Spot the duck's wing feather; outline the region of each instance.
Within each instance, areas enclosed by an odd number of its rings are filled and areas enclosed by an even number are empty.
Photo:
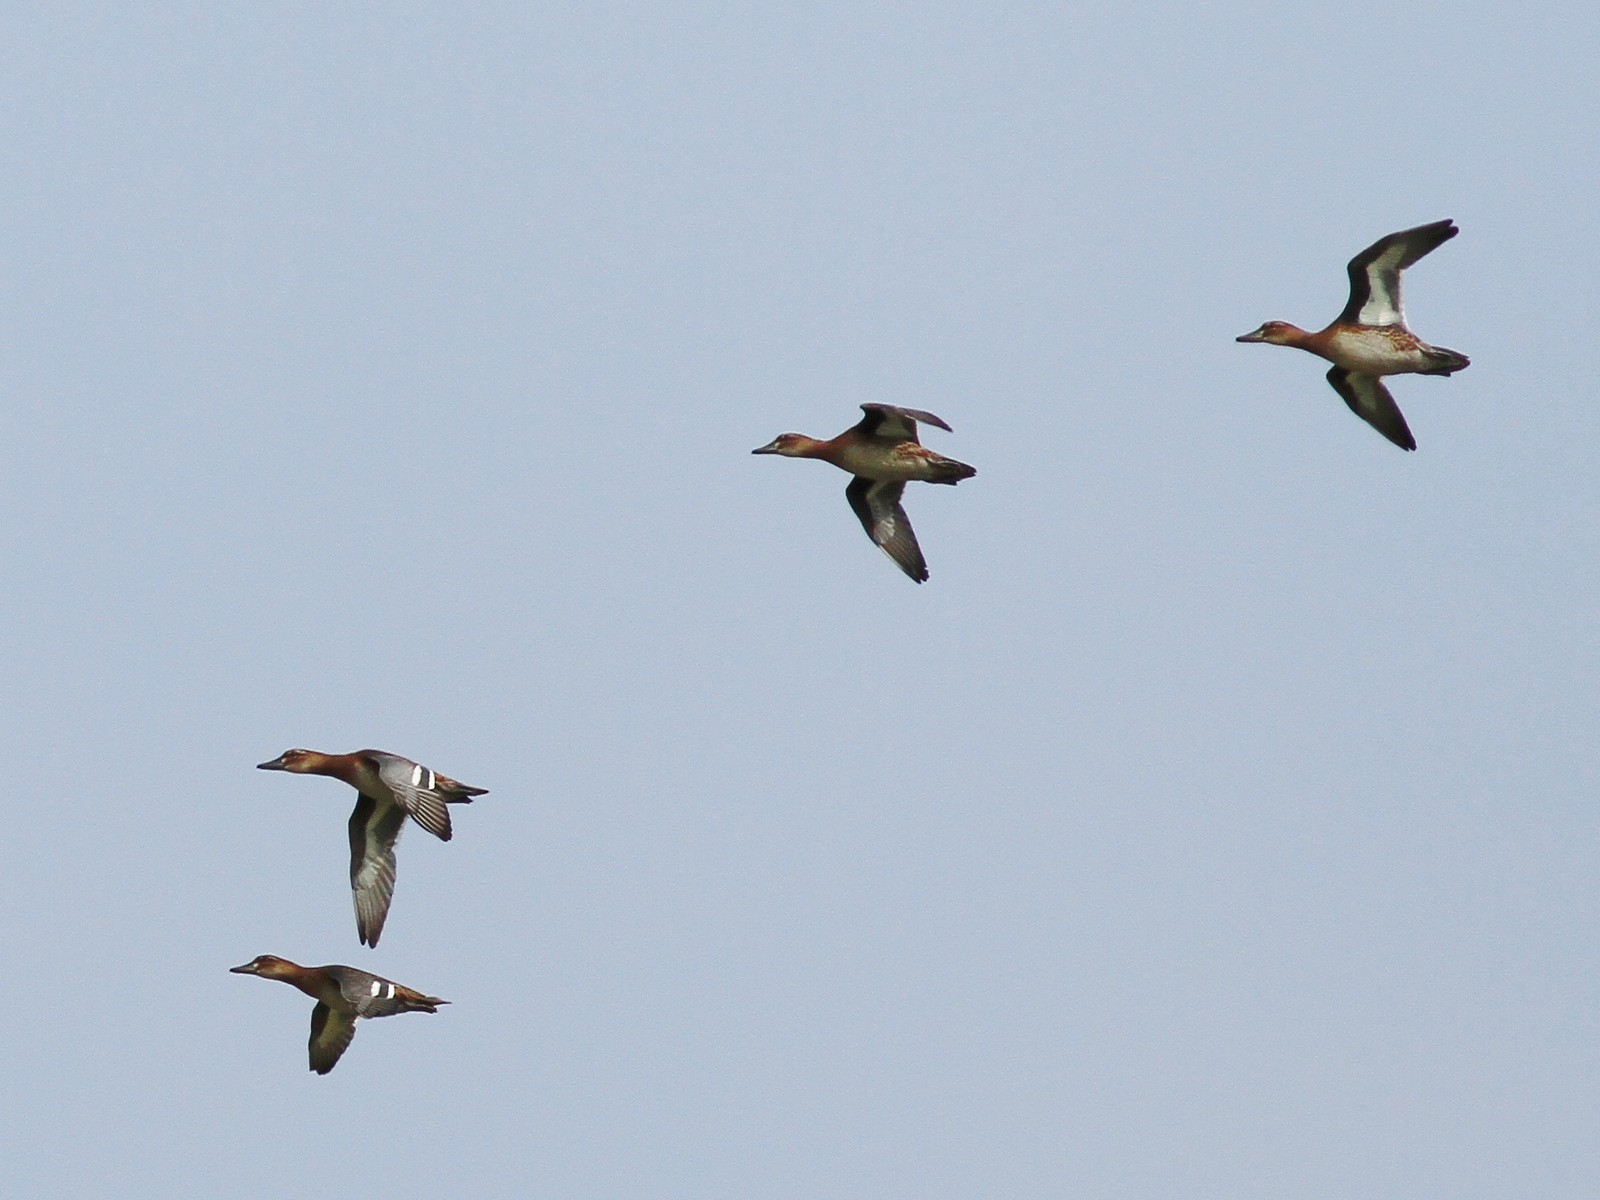
[[[391,791],[400,807],[427,831],[445,841],[451,840],[452,832],[446,797],[438,790],[439,777],[431,769],[398,756],[383,754],[372,756],[381,780]]]
[[[1401,412],[1380,377],[1333,367],[1327,374],[1326,379],[1353,412],[1402,449],[1412,451],[1416,449],[1416,443]]]
[[[1377,326],[1404,325],[1401,297],[1401,272],[1460,231],[1449,219],[1390,234],[1382,238],[1353,258],[1347,266],[1350,283],[1350,297],[1338,323]]]
[[[950,427],[939,417],[926,411],[873,403],[863,403],[861,407],[865,415],[854,429],[866,436],[903,441],[918,442],[916,425],[919,421],[949,431]]]
[[[310,1068],[318,1074],[326,1074],[332,1070],[352,1040],[355,1032],[355,1015],[335,1011],[319,1000],[312,1012],[309,1045]]]
[[[379,1018],[411,1011],[433,1011],[436,1006],[449,1003],[439,998],[428,996],[383,977],[355,968],[341,967],[324,968],[334,975],[338,986],[348,1006],[361,1018]]]
[[[398,805],[378,802],[364,794],[359,797],[349,821],[349,837],[351,853],[350,876],[360,940],[363,944],[375,947],[381,934],[390,904],[396,876],[395,845],[405,821],[406,813]]]
[[[921,583],[928,579],[929,573],[912,527],[900,503],[904,488],[904,482],[876,481],[856,476],[847,487],[847,499],[871,539],[914,581]]]

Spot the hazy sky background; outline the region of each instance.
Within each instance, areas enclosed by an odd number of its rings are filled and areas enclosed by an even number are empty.
[[[59,5],[9,11],[0,37],[4,599],[0,628],[13,814],[0,853],[9,1032],[0,1048],[0,1143],[13,1196],[677,1197],[1592,1198],[1600,1187],[1596,828],[1600,467],[1595,375],[1600,159],[1594,4],[1289,6],[836,4]],[[1393,381],[1421,450],[1401,453],[1349,413],[1308,354],[1232,341],[1270,317],[1318,327],[1343,307],[1347,258],[1385,233],[1449,216],[1463,232],[1407,274],[1407,312],[1421,337],[1472,356],[1461,375]],[[488,790],[444,845],[410,829],[382,945],[358,946],[346,877],[348,787],[253,770],[288,747],[389,749]],[[907,490],[933,580],[917,588],[863,537],[832,467],[749,455],[779,432],[837,433],[867,400],[927,407],[955,427],[924,440],[979,469],[962,487]],[[454,1001],[438,1014],[367,1022],[332,1076],[306,1071],[309,998],[226,970],[260,953],[360,966]]]

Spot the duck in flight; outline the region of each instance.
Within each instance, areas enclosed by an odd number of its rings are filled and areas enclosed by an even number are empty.
[[[401,756],[370,749],[347,754],[329,754],[299,748],[287,750],[276,759],[258,765],[258,769],[322,775],[341,780],[358,790],[358,799],[349,820],[350,876],[360,941],[375,948],[386,921],[395,882],[395,844],[408,817],[441,840],[450,841],[453,830],[447,804],[467,803],[487,790],[465,785]]]
[[[1349,261],[1350,297],[1346,306],[1333,323],[1318,332],[1308,332],[1286,322],[1270,321],[1236,340],[1243,343],[1260,342],[1297,347],[1333,362],[1325,377],[1349,408],[1401,449],[1416,450],[1416,443],[1402,414],[1383,381],[1384,376],[1408,373],[1447,376],[1470,365],[1466,355],[1424,343],[1407,328],[1401,304],[1401,272],[1460,232],[1450,219],[1394,233],[1379,240]]]
[[[434,1013],[449,1001],[430,996],[359,969],[343,965],[305,967],[274,955],[261,955],[243,965],[229,969],[231,973],[246,974],[286,982],[318,1000],[312,1012],[309,1046],[309,1069],[323,1076],[332,1070],[354,1037],[356,1021],[415,1011]]]
[[[900,502],[906,482],[917,481],[953,485],[976,474],[975,468],[926,449],[918,441],[917,422],[951,430],[940,417],[924,411],[868,402],[860,406],[866,415],[855,426],[826,441],[788,432],[752,453],[821,459],[853,475],[845,496],[869,536],[914,582],[924,583],[930,576],[914,532]]]

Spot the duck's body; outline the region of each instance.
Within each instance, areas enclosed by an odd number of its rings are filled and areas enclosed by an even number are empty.
[[[342,755],[293,748],[272,761],[258,764],[259,769],[323,775],[341,780],[358,790],[358,800],[347,825],[351,853],[350,876],[360,941],[375,948],[387,917],[395,881],[395,846],[407,816],[445,842],[453,837],[447,804],[467,803],[487,790],[467,786],[401,756],[370,749]]]
[[[356,1020],[416,1011],[432,1013],[449,1001],[429,996],[357,968],[341,965],[305,967],[272,955],[261,955],[245,965],[229,969],[231,973],[250,974],[291,984],[317,1001],[312,1013],[309,1052],[310,1069],[321,1075],[331,1071],[353,1038]]]
[[[1347,304],[1336,320],[1320,331],[1306,331],[1286,322],[1270,321],[1236,341],[1263,342],[1303,349],[1334,363],[1326,378],[1353,411],[1402,449],[1415,450],[1416,444],[1397,405],[1382,381],[1383,376],[1411,373],[1446,376],[1471,364],[1461,353],[1425,343],[1407,327],[1401,303],[1401,272],[1460,231],[1447,219],[1386,236],[1356,256],[1347,266],[1351,289]]]
[[[918,421],[950,431],[950,427],[940,418],[928,412],[879,404],[862,404],[865,415],[858,424],[831,439],[818,439],[795,433],[783,434],[752,453],[821,459],[853,475],[846,497],[870,538],[915,582],[925,582],[930,574],[901,502],[905,483],[915,481],[953,485],[976,474],[975,468],[931,451],[919,443],[916,427]]]

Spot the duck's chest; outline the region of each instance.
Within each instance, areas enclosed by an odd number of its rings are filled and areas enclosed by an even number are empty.
[[[876,480],[910,480],[922,478],[927,472],[927,450],[916,442],[859,441],[839,447],[834,461],[837,465],[855,475]]]
[[[1420,340],[1399,326],[1348,326],[1329,331],[1324,339],[1325,357],[1345,369],[1367,374],[1382,375],[1411,372],[1426,367]]]

